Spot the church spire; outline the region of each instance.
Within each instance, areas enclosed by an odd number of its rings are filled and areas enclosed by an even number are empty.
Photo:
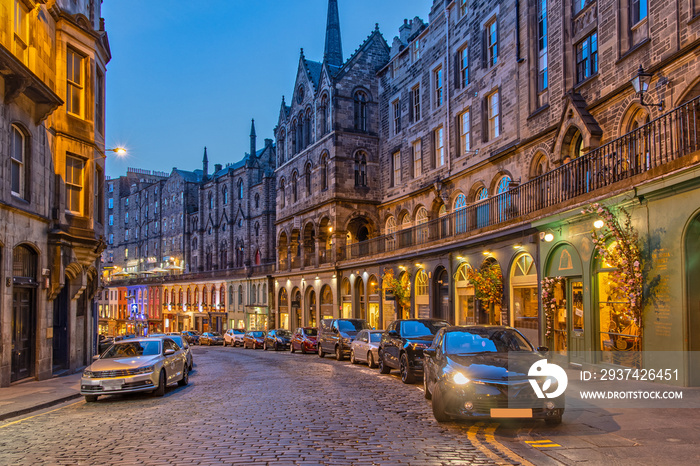
[[[255,156],[256,154],[256,134],[254,120],[253,118],[251,126],[250,141],[250,152],[251,156]]]
[[[209,162],[208,161],[207,150],[206,145],[204,149],[203,164],[203,175],[205,179],[208,175],[208,166]]]
[[[337,0],[329,0],[326,36],[324,54],[324,59],[331,65],[342,66],[343,60],[339,17]]]

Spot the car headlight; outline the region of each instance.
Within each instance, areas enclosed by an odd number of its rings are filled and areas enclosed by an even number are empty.
[[[154,364],[150,366],[142,367],[135,370],[134,374],[142,374],[154,372],[155,368]]]
[[[462,385],[466,384],[470,382],[470,379],[469,379],[460,372],[455,372],[453,376],[452,376],[454,383],[458,385]]]

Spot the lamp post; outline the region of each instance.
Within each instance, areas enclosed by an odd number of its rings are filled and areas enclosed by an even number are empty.
[[[658,107],[659,111],[663,111],[663,107],[664,101],[662,100],[656,104],[648,104],[644,102],[644,97],[648,90],[653,74],[645,72],[641,64],[635,76],[630,81],[636,93],[639,97],[640,105],[648,107]]]

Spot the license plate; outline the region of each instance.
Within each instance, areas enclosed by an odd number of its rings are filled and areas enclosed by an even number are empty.
[[[533,418],[532,409],[499,408],[501,409],[498,409],[495,408],[490,410],[491,417],[498,418]]]
[[[112,380],[106,380],[102,382],[103,389],[106,391],[113,390],[119,390],[121,389],[123,384],[124,384],[124,379],[114,379]]]

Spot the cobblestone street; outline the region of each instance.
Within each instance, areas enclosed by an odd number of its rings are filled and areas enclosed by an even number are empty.
[[[437,424],[418,384],[405,386],[396,377],[380,376],[378,371],[317,356],[216,347],[194,347],[195,369],[186,388],[170,387],[163,399],[144,394],[126,396],[101,397],[97,403],[76,402],[18,422],[0,424],[0,464],[163,464],[269,463],[277,464],[495,464],[468,440],[469,425],[449,424],[443,427]]]

